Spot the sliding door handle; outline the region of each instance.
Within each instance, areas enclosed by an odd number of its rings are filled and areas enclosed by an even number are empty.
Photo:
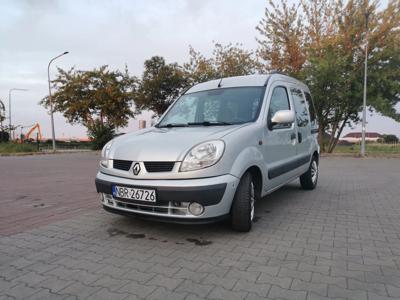
[[[298,142],[301,143],[302,141],[302,135],[299,131],[298,133]]]

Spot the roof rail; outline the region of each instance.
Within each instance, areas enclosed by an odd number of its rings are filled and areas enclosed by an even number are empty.
[[[283,72],[275,70],[272,71],[268,73],[271,75],[276,74],[287,76],[289,76],[289,75]]]
[[[275,70],[272,71],[268,73],[268,75],[272,75],[277,74],[286,76],[290,76],[282,72]],[[264,84],[264,86],[267,86],[270,78],[270,76],[268,76]]]
[[[264,84],[265,88],[267,86],[270,78],[270,76],[268,76]]]
[[[183,95],[194,86],[192,85],[188,85],[190,86],[185,87],[180,94],[180,96]]]

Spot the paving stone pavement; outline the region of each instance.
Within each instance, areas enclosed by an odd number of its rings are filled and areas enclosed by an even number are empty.
[[[159,223],[113,215],[102,210],[92,186],[97,156],[86,155],[80,158],[90,166],[83,173],[79,187],[82,192],[84,184],[88,185],[88,191],[79,196],[67,182],[75,182],[73,173],[64,174],[59,192],[68,202],[69,192],[87,202],[81,205],[86,208],[78,211],[76,201],[72,201],[75,213],[44,224],[35,223],[18,233],[3,233],[0,237],[0,299],[297,299],[400,299],[400,159],[384,159],[322,158],[319,186],[315,191],[303,191],[295,181],[258,202],[256,208],[257,221],[250,233],[234,233],[226,223],[193,226]],[[29,168],[28,158],[13,161],[14,168]],[[74,165],[83,163],[69,158],[70,167],[64,172],[73,172]],[[7,198],[0,193],[1,202],[18,195],[8,191]],[[44,159],[50,164],[59,156],[49,156]],[[198,245],[192,240],[209,241],[206,245]],[[0,170],[6,163],[0,158]],[[32,194],[42,192],[31,188]],[[29,182],[25,182],[25,188],[29,190]]]

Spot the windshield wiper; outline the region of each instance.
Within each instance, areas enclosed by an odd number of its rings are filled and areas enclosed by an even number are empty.
[[[186,127],[189,125],[185,123],[169,123],[167,124],[158,126],[158,128],[165,128],[180,127]]]
[[[229,125],[233,125],[233,123],[226,122],[222,121],[205,121],[201,122],[197,122],[181,123],[170,123],[163,125],[156,126],[159,128],[166,128],[179,127],[198,126],[196,125],[205,126],[218,126]]]
[[[204,121],[202,122],[191,122],[187,123],[187,125],[192,126],[200,125],[205,126],[218,126],[229,125],[233,125],[233,123],[226,122],[222,121]]]

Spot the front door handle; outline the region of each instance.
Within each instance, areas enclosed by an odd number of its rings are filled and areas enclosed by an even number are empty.
[[[293,133],[291,135],[291,140],[295,140],[296,139],[296,135],[297,134]]]
[[[301,143],[302,141],[302,135],[299,131],[298,133],[298,142]]]

